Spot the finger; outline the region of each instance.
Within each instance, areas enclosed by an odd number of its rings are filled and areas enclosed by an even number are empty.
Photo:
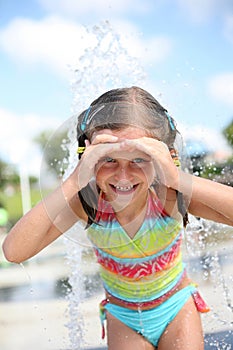
[[[107,134],[93,134],[92,140],[91,143],[93,145],[101,143],[113,143],[118,142],[118,137],[113,135]]]
[[[143,152],[149,155],[151,155],[151,153],[153,149],[151,144],[149,143],[144,142],[142,139],[136,139],[132,140],[124,140],[122,143],[122,149],[126,149],[131,152],[131,151],[136,150],[142,151]]]
[[[96,144],[91,144],[85,151],[82,158],[82,162],[85,162],[87,168],[92,169],[93,169],[98,162],[102,158],[109,155],[111,152],[118,151],[122,148],[120,143],[98,143]]]
[[[131,140],[125,140],[125,144],[132,148],[134,147],[135,148],[151,155],[155,155],[159,153],[165,154],[170,152],[169,151],[167,145],[161,141],[146,137],[143,137],[143,138]]]

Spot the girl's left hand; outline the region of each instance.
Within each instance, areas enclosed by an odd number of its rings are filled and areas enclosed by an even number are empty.
[[[155,176],[158,180],[160,182],[164,185],[169,188],[178,189],[179,185],[179,171],[177,167],[174,163],[169,150],[166,144],[162,142],[152,138],[148,137],[144,137],[136,139],[127,139],[122,142],[127,148],[128,151],[132,150],[137,149],[145,153],[150,156],[154,165],[155,172]]]

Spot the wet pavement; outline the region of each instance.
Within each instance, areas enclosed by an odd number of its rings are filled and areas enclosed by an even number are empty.
[[[226,330],[228,331],[224,331],[207,334],[205,336],[205,350],[216,349],[222,349],[220,350],[226,349],[228,350],[233,349],[233,330]]]
[[[232,331],[227,331],[223,332],[219,332],[205,335],[205,350],[210,350],[217,349],[222,350],[226,349],[228,350],[233,349],[233,335]],[[107,350],[107,347],[97,347],[95,348],[89,348],[89,350]]]

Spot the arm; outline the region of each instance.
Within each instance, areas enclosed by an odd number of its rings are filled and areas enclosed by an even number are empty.
[[[28,259],[36,254],[52,242],[71,227],[80,219],[87,222],[87,216],[83,209],[77,193],[89,183],[90,179],[94,176],[95,166],[101,157],[105,155],[110,149],[120,149],[120,143],[113,144],[109,142],[116,142],[118,138],[109,135],[101,141],[107,143],[88,145],[82,157],[74,171],[65,182],[60,185],[55,191],[45,198],[20,219],[8,234],[3,244],[3,250],[6,257],[9,261],[19,263]]]
[[[180,176],[181,180],[181,186],[180,190],[187,193],[187,187],[191,185],[192,188],[190,202],[188,209],[191,214],[210,220],[229,225],[233,226],[233,189],[232,187],[217,183],[216,182],[181,172]]]
[[[137,148],[152,156],[155,168],[155,173],[158,178],[160,183],[164,185],[169,189],[177,190],[183,193],[188,210],[191,214],[207,219],[233,226],[233,188],[229,186],[223,185],[210,180],[198,177],[184,172],[176,167],[173,162],[168,149],[166,145],[162,142],[151,138],[144,137],[140,139],[130,140],[126,141],[129,146]]]
[[[71,177],[52,193],[33,208],[20,219],[8,234],[3,244],[3,250],[7,259],[12,262],[19,263],[28,259],[36,254],[53,241],[74,224],[79,218],[85,220],[85,215],[81,205],[76,194],[78,190],[73,178]],[[72,198],[76,198],[76,214],[72,209],[69,204]]]
[[[174,167],[172,163],[167,162],[167,166],[165,171],[163,171],[165,180],[169,187],[181,192],[186,200],[186,204],[189,212],[194,215],[206,219],[225,224],[233,226],[233,188],[213,181],[195,176],[184,172]]]

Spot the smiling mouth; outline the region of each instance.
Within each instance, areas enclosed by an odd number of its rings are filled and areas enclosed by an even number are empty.
[[[130,194],[135,191],[136,187],[137,189],[138,184],[134,185],[123,186],[115,185],[117,186],[110,184],[111,188],[113,189],[115,193],[120,194]]]

